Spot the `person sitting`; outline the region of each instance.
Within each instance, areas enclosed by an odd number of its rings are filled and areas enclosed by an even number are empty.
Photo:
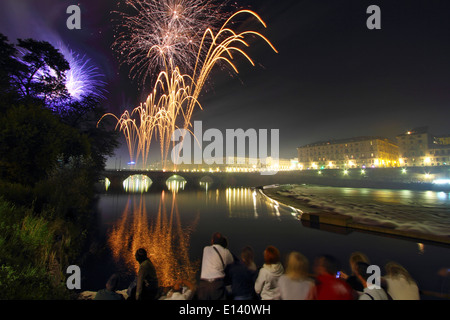
[[[125,300],[124,296],[123,295],[116,292],[116,291],[118,287],[120,278],[117,274],[113,274],[108,280],[106,284],[106,288],[98,291],[94,298],[94,300]]]
[[[179,280],[181,281],[177,281],[174,285],[169,291],[166,296],[160,298],[160,300],[191,300],[194,294],[195,288],[195,286],[190,282],[186,280]]]

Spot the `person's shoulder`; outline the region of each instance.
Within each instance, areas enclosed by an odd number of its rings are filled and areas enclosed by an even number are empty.
[[[288,283],[290,282],[290,278],[285,274],[283,274],[279,277],[278,281],[278,285],[283,286],[283,285]]]
[[[288,281],[289,279],[289,278],[286,274],[282,274],[279,278],[279,281]]]
[[[358,300],[375,300],[370,296],[371,295],[365,292],[363,292],[360,296],[359,294]]]

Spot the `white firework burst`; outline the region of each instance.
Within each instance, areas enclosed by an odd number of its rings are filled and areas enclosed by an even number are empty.
[[[72,98],[79,101],[83,99],[83,97],[90,96],[97,98],[104,98],[105,88],[106,83],[102,80],[104,76],[96,66],[91,61],[86,55],[80,55],[64,46],[60,45],[57,47],[61,52],[69,64],[70,68],[66,73],[66,87],[69,93]]]
[[[169,60],[184,73],[188,73],[194,69],[197,58],[201,59],[207,52],[199,52],[200,48],[207,48],[208,46],[201,47],[201,40],[206,29],[216,30],[228,16],[225,11],[228,1],[204,0],[125,0],[126,11],[116,12],[119,16],[113,48],[117,52],[122,63],[130,65],[130,77],[136,80],[143,86],[149,80],[156,78],[160,71],[165,69],[166,65]]]

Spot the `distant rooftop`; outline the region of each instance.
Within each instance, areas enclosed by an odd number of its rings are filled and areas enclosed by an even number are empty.
[[[421,134],[428,133],[428,126],[425,126],[421,127],[415,128],[402,134],[398,135],[397,136],[397,137],[402,136],[414,134]]]
[[[356,137],[344,139],[338,139],[334,140],[334,139],[330,140],[322,141],[305,145],[301,147],[310,147],[327,145],[347,143],[364,141],[371,140],[387,140],[392,143],[395,144],[393,141],[385,137],[377,136],[359,136],[361,137]]]

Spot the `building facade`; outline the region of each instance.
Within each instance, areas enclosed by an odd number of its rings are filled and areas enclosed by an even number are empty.
[[[450,162],[450,135],[436,136],[429,133],[427,127],[422,127],[411,130],[399,135],[396,137],[399,148],[400,157],[399,159],[401,166],[437,166],[448,165]]]
[[[399,147],[392,141],[383,137],[372,137],[359,137],[347,139],[326,141],[310,144],[297,148],[298,152],[298,160],[300,169],[324,169],[328,168],[333,169],[381,167],[395,167],[400,165],[399,160]]]

